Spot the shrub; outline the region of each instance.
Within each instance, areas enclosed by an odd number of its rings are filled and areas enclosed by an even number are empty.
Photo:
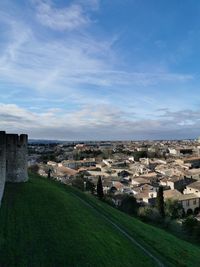
[[[160,223],[162,221],[162,217],[161,216],[156,208],[148,207],[150,206],[146,206],[144,207],[140,207],[138,211],[138,215],[141,219],[145,221],[149,221],[157,223]]]
[[[137,212],[138,206],[136,199],[132,196],[126,195],[128,196],[123,197],[122,202],[121,200],[121,205],[119,207],[120,210],[131,215],[134,214],[138,213]]]
[[[188,216],[185,220],[184,219],[182,225],[184,232],[185,230],[188,234],[192,235],[194,232],[195,227],[198,226],[198,222],[197,219],[192,216]]]
[[[80,190],[84,191],[84,180],[81,178],[78,177],[76,178],[72,181],[72,186],[73,186],[79,189]]]
[[[38,174],[39,168],[40,167],[36,164],[31,166],[27,169],[32,173],[35,174]]]

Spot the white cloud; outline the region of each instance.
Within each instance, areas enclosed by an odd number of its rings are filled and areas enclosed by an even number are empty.
[[[38,0],[36,3],[37,12],[36,16],[40,23],[54,30],[73,30],[82,27],[86,25],[90,22],[90,20],[88,16],[85,12],[81,4],[75,3],[73,3],[64,8],[58,8],[54,7],[52,3],[50,1]],[[94,6],[95,2],[91,1],[92,6]]]
[[[135,93],[137,88],[147,88],[152,85],[169,84],[180,84],[192,80],[193,76],[188,74],[172,73],[165,71],[144,71],[139,72],[133,71],[124,71],[120,69],[121,64],[120,57],[113,48],[116,41],[116,37],[98,39],[85,32],[78,35],[75,31],[61,33],[63,38],[49,38],[40,34],[33,24],[25,23],[20,19],[16,20],[8,14],[1,13],[0,21],[4,23],[7,33],[7,37],[4,48],[0,52],[0,77],[1,85],[5,83],[5,88],[2,94],[7,95],[1,101],[16,103],[16,96],[20,89],[21,95],[20,103],[27,106],[26,99],[30,96],[29,103],[34,106],[26,109],[13,104],[7,105],[0,105],[0,122],[2,129],[19,132],[24,131],[30,133],[32,137],[59,138],[65,139],[76,138],[98,139],[105,138],[133,137],[144,133],[154,133],[164,131],[168,131],[167,127],[173,130],[187,126],[189,121],[176,120],[174,114],[172,119],[167,118],[170,114],[157,118],[154,113],[149,120],[145,119],[146,106],[150,105],[156,107],[155,94],[144,95]],[[40,22],[51,28],[61,30],[69,30],[78,29],[87,24],[89,20],[85,8],[98,8],[98,1],[92,0],[79,0],[63,9],[54,7],[50,1],[39,1],[37,3],[37,15]],[[133,109],[138,111],[138,114],[128,113],[127,106],[131,103],[135,105]],[[113,107],[112,95],[120,100],[117,104],[120,108]],[[74,105],[71,112],[63,107],[64,103]],[[127,88],[133,88],[134,93],[127,89],[129,95],[122,91]],[[35,100],[32,99],[33,95],[27,91],[34,92]],[[59,109],[55,109],[59,104],[63,106]],[[163,105],[162,98],[158,105]],[[197,119],[194,123],[199,127]],[[4,93],[7,87],[9,92]],[[58,100],[58,105],[54,104]],[[75,17],[79,16],[78,21]]]
[[[174,138],[181,138],[188,137],[189,135],[187,127],[192,126],[192,130],[190,130],[190,135],[197,136],[200,129],[200,121],[196,118],[190,121],[190,124],[184,123],[176,118],[169,119],[165,118],[151,119],[137,119],[137,114],[128,119],[123,117],[129,115],[120,109],[109,105],[100,105],[96,106],[92,105],[83,107],[78,110],[69,112],[67,109],[50,109],[39,113],[25,109],[13,104],[0,104],[0,121],[2,129],[13,132],[25,132],[29,134],[31,138],[54,138],[66,140],[90,139],[94,140],[101,139],[119,139],[123,138],[132,139],[153,138],[158,137],[162,134],[163,137]],[[200,113],[200,111],[195,112],[191,110],[191,114],[195,113]],[[179,111],[180,114],[185,111]]]
[[[89,35],[78,34],[67,35],[60,39],[47,40],[39,37],[35,28],[19,20],[17,21],[7,14],[5,15],[1,14],[0,20],[7,26],[8,36],[7,44],[0,55],[0,79],[2,83],[8,83],[13,85],[31,90],[37,91],[45,95],[51,94],[53,92],[59,96],[67,93],[69,98],[76,98],[84,96],[90,99],[94,96],[88,91],[86,96],[83,87],[96,86],[109,89],[121,87],[132,86],[145,87],[162,83],[183,83],[194,78],[192,75],[166,72],[134,72],[123,71],[115,67],[121,63],[113,48],[114,45],[117,40],[115,36],[100,41]],[[45,1],[38,0],[37,4],[45,9],[53,11],[49,1]],[[85,5],[97,6],[98,1],[86,0]],[[77,1],[75,5],[83,5],[83,1]]]

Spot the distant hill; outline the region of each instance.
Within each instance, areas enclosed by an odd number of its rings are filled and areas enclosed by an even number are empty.
[[[3,201],[0,211],[0,267],[47,267],[67,266],[72,267],[83,267],[87,266],[96,267],[106,266],[111,267],[142,267],[159,266],[160,262],[167,266],[189,266],[196,267],[200,266],[200,248],[196,246],[181,240],[161,230],[143,223],[123,213],[92,197],[82,193],[72,188],[39,177],[31,176],[30,181],[24,184],[7,184]],[[134,243],[135,239],[143,247],[138,247],[138,244]],[[155,259],[150,256],[144,251],[146,249]],[[132,241],[127,236],[132,237]]]
[[[30,144],[48,144],[46,145],[51,144],[59,144],[67,142],[67,141],[52,140],[38,139],[29,139],[28,142]]]

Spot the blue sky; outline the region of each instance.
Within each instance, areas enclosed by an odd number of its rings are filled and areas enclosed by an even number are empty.
[[[200,22],[200,2],[193,0],[189,2],[185,0],[112,0],[17,0],[0,0],[0,121],[1,129],[10,132],[27,132],[31,138],[41,138],[71,140],[96,139],[157,139],[194,138],[200,135]]]

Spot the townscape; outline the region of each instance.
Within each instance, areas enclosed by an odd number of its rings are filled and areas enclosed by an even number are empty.
[[[200,72],[200,1],[160,0],[114,0],[0,0],[0,177],[0,267],[186,267],[200,267]]]
[[[154,206],[155,204],[159,186],[162,186],[164,190],[164,200],[171,199],[177,200],[182,206],[183,212],[187,215],[194,214],[198,220],[198,214],[200,210],[200,139],[195,140],[169,141],[136,141],[90,142],[58,142],[44,143],[35,141],[29,143],[29,153],[28,162],[29,168],[42,176],[54,179],[68,185],[75,185],[83,190],[88,190],[88,182],[94,192],[99,176],[102,180],[104,194],[109,196],[113,204],[118,206],[125,195],[130,195],[135,197],[138,204],[145,206]]]

